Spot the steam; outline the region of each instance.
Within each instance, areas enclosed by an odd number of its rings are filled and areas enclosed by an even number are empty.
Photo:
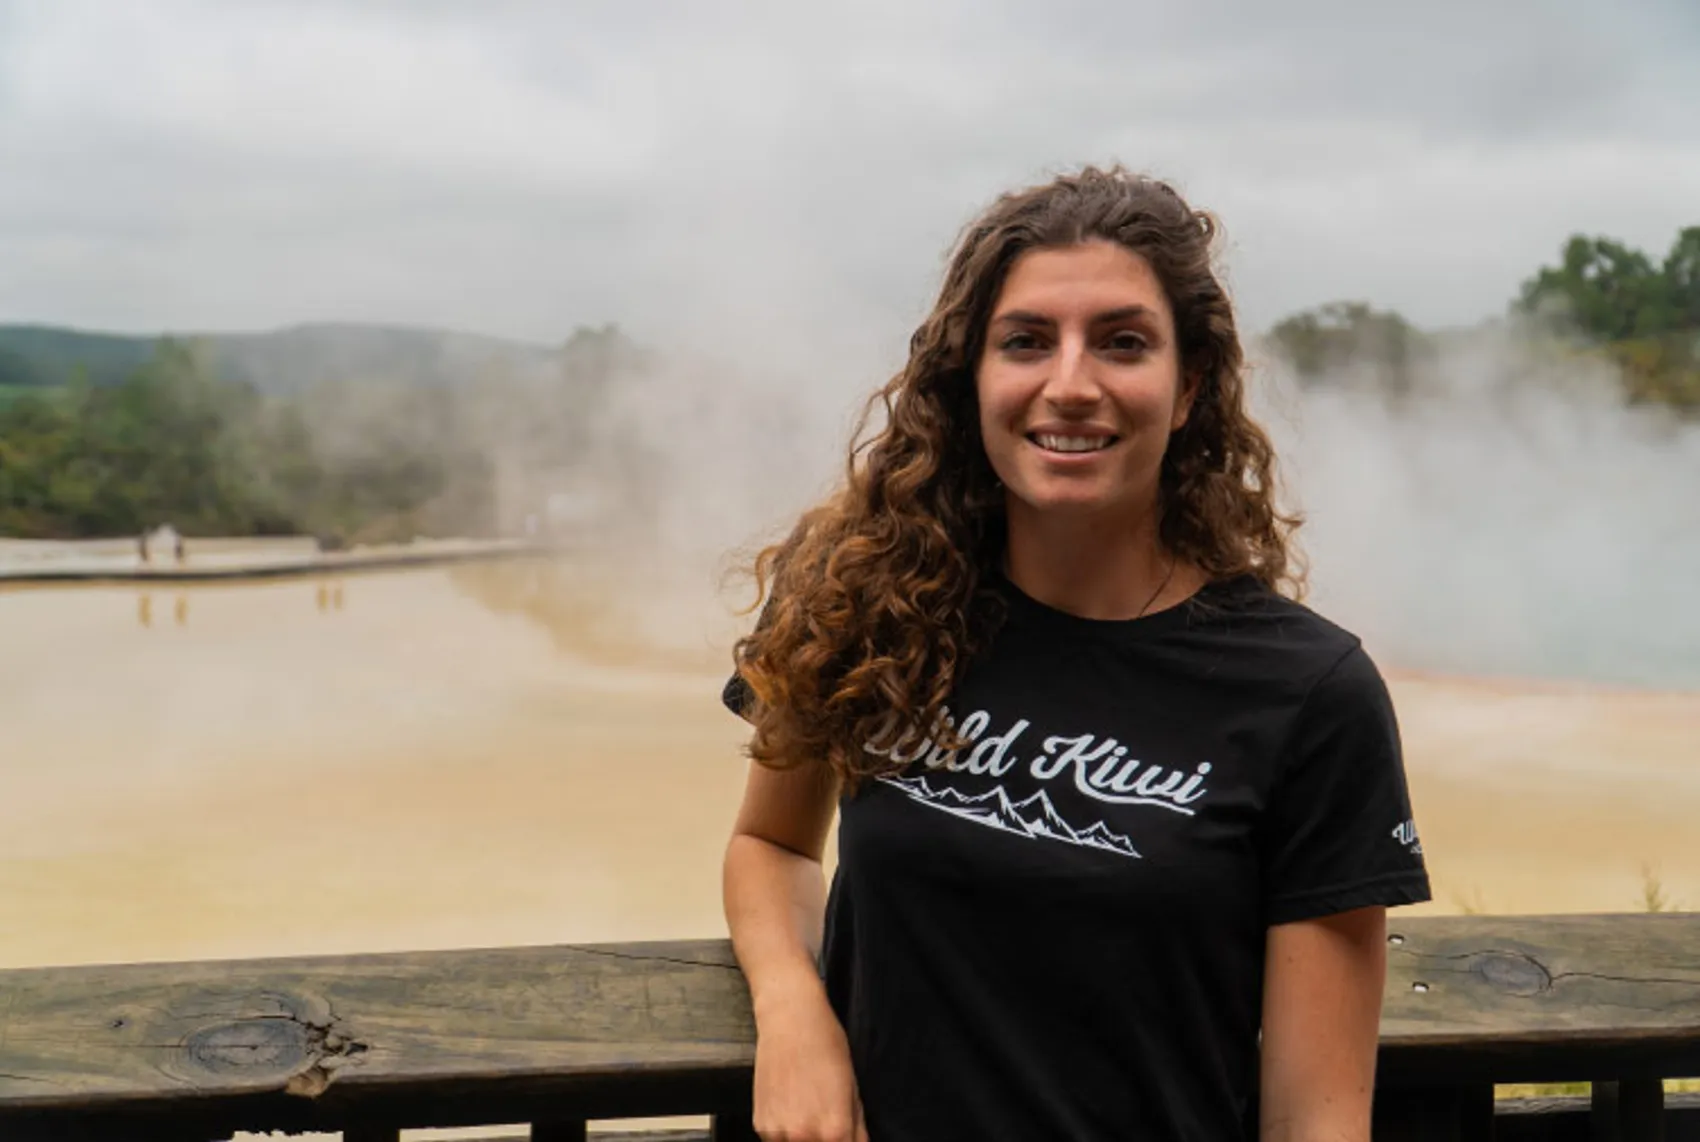
[[[1253,383],[1259,414],[1276,438],[1289,500],[1308,517],[1299,538],[1311,566],[1311,605],[1360,635],[1387,667],[1465,674],[1561,678],[1637,686],[1700,687],[1700,429],[1658,409],[1624,407],[1607,367],[1544,352],[1510,328],[1496,326],[1444,338],[1407,397],[1394,400],[1357,370],[1302,386],[1278,360],[1263,361]],[[641,440],[644,459],[634,469],[654,514],[597,550],[623,567],[632,619],[652,637],[722,646],[745,621],[733,612],[749,593],[723,589],[724,574],[763,541],[771,541],[838,478],[854,413],[885,370],[844,368],[834,377],[778,366],[764,374],[732,363],[682,355],[614,390],[607,413],[607,438],[625,445]]]
[[[1278,359],[1260,362],[1251,385],[1258,414],[1275,435],[1289,502],[1308,517],[1299,539],[1311,567],[1312,605],[1363,637],[1385,666],[1451,673],[1548,677],[1652,687],[1700,688],[1700,426],[1655,407],[1626,408],[1607,364],[1555,350],[1508,324],[1437,335],[1396,394],[1368,363],[1301,383]],[[873,337],[810,337],[807,331],[828,325],[821,296],[790,307],[768,294],[740,290],[706,298],[665,344],[640,346],[612,329],[586,330],[564,346],[446,370],[460,379],[437,385],[358,377],[296,394],[320,450],[328,456],[437,455],[470,482],[445,493],[421,521],[435,528],[478,517],[501,534],[525,534],[559,502],[570,509],[547,530],[572,546],[571,565],[522,588],[558,626],[586,630],[600,647],[652,648],[668,660],[723,663],[754,594],[733,574],[839,480],[856,414],[869,394],[899,364],[895,331],[882,355]],[[867,311],[849,324],[866,331],[890,329],[899,322]]]
[[[1391,402],[1349,371],[1306,389],[1273,361],[1261,373],[1265,421],[1275,434],[1294,499],[1309,517],[1301,537],[1312,566],[1312,605],[1361,635],[1386,665],[1445,672],[1551,677],[1659,687],[1700,687],[1700,428],[1656,409],[1624,408],[1609,369],[1540,352],[1511,329],[1496,327],[1445,340],[1408,400]]]
[[[631,635],[657,646],[723,650],[749,622],[740,612],[754,600],[753,586],[743,574],[759,547],[782,538],[800,512],[829,493],[842,472],[847,444],[867,386],[800,367],[740,365],[700,351],[665,355],[611,388],[596,423],[597,450],[609,457],[597,466],[605,475],[618,466],[623,483],[592,527],[596,537],[573,556],[596,567],[606,583],[618,586],[614,603]]]

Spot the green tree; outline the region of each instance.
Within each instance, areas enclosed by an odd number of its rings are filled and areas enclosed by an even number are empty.
[[[0,535],[59,537],[74,534],[61,523],[51,488],[51,478],[60,462],[74,450],[70,443],[76,425],[63,403],[44,396],[31,395],[18,400],[0,410]]]
[[[1610,238],[1573,235],[1565,245],[1558,267],[1543,267],[1521,287],[1519,307],[1526,314],[1539,318],[1554,328],[1572,330],[1595,342],[1620,341],[1657,332],[1665,311],[1663,275],[1646,255]]]
[[[1270,329],[1270,337],[1278,352],[1292,365],[1302,382],[1313,383],[1355,374],[1368,376],[1377,388],[1394,396],[1406,395],[1414,385],[1417,367],[1431,350],[1424,335],[1397,313],[1377,310],[1362,302],[1335,302],[1288,317]]]
[[[1574,236],[1566,243],[1558,266],[1543,267],[1523,285],[1513,309],[1535,319],[1537,327],[1579,343],[1581,351],[1603,356],[1618,367],[1625,395],[1632,402],[1662,403],[1686,412],[1700,412],[1700,226],[1682,229],[1660,266],[1645,254],[1609,238]]]
[[[50,388],[10,388],[0,407],[0,535],[66,538],[131,534],[167,522],[186,534],[306,533],[345,542],[407,539],[416,534],[485,534],[495,526],[496,482],[490,456],[518,455],[542,467],[593,462],[582,446],[593,409],[619,370],[630,367],[638,352],[614,327],[580,331],[558,356],[528,377],[495,378],[488,392],[426,381],[410,370],[395,378],[345,376],[316,388],[263,392],[220,376],[201,346],[167,339],[152,343],[151,355],[118,380],[107,381],[74,362]],[[39,348],[53,331],[12,330],[14,342]],[[490,424],[473,415],[474,404],[500,411]],[[577,448],[559,445],[570,434]]]
[[[4,346],[0,346],[0,388],[39,386],[47,382],[30,360],[23,355]]]
[[[1665,331],[1700,335],[1700,225],[1680,230],[1661,269]]]

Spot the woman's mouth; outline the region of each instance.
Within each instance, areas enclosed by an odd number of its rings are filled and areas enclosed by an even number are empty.
[[[1116,442],[1120,438],[1113,435],[1069,435],[1045,433],[1029,433],[1026,438],[1046,451],[1065,454],[1089,453],[1102,450]]]

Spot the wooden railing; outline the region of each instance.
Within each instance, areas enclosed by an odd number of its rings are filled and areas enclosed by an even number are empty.
[[[204,1140],[227,1138],[236,1130],[337,1131],[358,1142],[394,1139],[402,1127],[525,1124],[538,1142],[582,1139],[593,1119],[710,1114],[716,1139],[748,1139],[753,1029],[744,984],[725,941],[705,941],[223,962],[33,969],[0,972],[0,1139]],[[1700,1103],[1664,1096],[1661,1078],[1700,1075],[1700,914],[1533,918],[1394,918],[1391,928],[1375,1133],[1378,1139],[1700,1139]],[[1591,1099],[1494,1100],[1494,1083],[1594,1082]]]

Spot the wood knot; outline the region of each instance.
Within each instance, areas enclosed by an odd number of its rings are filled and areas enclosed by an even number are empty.
[[[1550,973],[1534,958],[1522,953],[1495,951],[1480,954],[1472,960],[1470,970],[1498,991],[1516,996],[1531,996],[1551,990],[1552,980]]]
[[[261,1017],[212,1026],[195,1031],[186,1042],[185,1050],[189,1059],[197,1068],[214,1074],[284,1072],[295,1071],[308,1061],[312,1048],[310,1029],[291,1018]]]

